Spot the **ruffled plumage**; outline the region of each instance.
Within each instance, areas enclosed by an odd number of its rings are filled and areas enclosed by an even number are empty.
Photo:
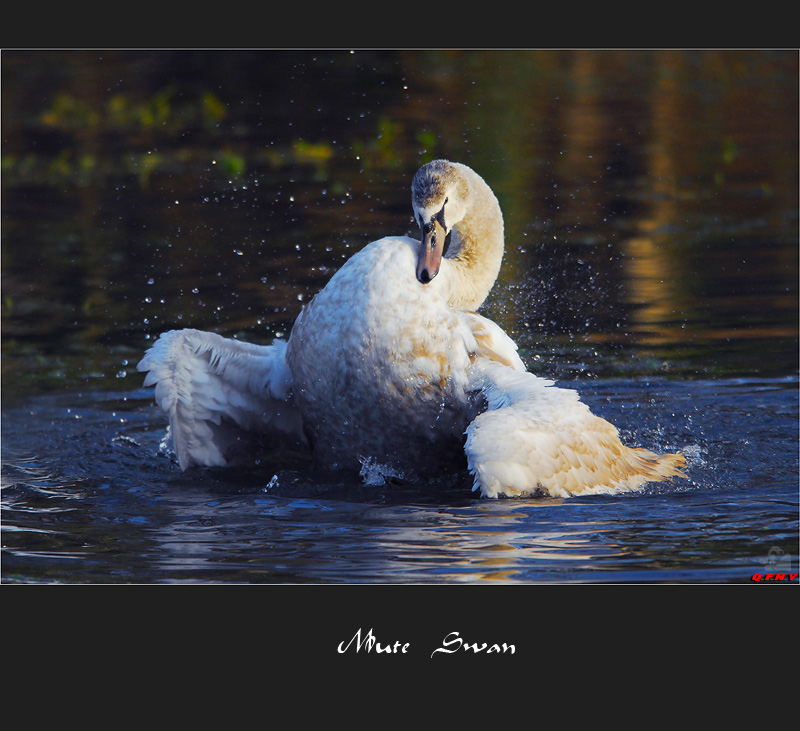
[[[649,482],[682,475],[683,455],[660,455],[622,445],[616,427],[593,414],[574,392],[527,372],[513,341],[496,324],[474,312],[484,300],[496,278],[503,252],[503,223],[498,202],[488,186],[473,170],[461,164],[437,161],[421,168],[412,185],[412,201],[422,238],[390,237],[371,243],[348,260],[299,315],[288,341],[260,347],[192,329],[163,334],[137,367],[148,372],[144,385],[156,385],[155,400],[168,415],[170,436],[181,467],[224,464],[233,441],[225,426],[230,422],[243,431],[281,434],[309,446],[318,467],[358,469],[366,461],[421,478],[464,467],[474,475],[474,488],[488,497],[548,494],[555,496],[628,491]],[[444,236],[450,234],[450,246],[444,254]]]

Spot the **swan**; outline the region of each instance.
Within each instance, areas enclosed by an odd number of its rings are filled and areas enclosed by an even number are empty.
[[[528,372],[511,338],[495,323],[477,313],[498,276],[504,249],[503,218],[498,200],[483,179],[465,164],[438,159],[419,168],[411,182],[412,205],[421,240],[396,235],[374,241],[351,257],[301,311],[287,340],[260,346],[189,328],[162,333],[136,368],[147,373],[144,386],[155,386],[155,400],[168,417],[168,436],[181,468],[225,465],[238,436],[227,425],[249,432],[287,438],[310,449],[315,466],[324,469],[360,469],[367,460],[407,476],[430,477],[465,467],[473,477],[473,489],[488,498],[543,495],[559,497],[635,490],[648,482],[683,476],[684,456],[624,446],[614,425],[592,413],[575,392]]]

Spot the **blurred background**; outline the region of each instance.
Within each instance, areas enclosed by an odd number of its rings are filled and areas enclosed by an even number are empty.
[[[409,182],[418,165],[438,156],[464,162],[480,173],[497,193],[506,221],[506,256],[501,276],[482,312],[504,326],[519,343],[528,366],[554,376],[649,374],[689,376],[796,374],[798,355],[798,54],[793,51],[4,51],[2,55],[2,397],[53,389],[120,387],[150,339],[168,328],[192,326],[263,342],[288,333],[299,310],[350,255],[380,235],[416,233],[410,212]]]

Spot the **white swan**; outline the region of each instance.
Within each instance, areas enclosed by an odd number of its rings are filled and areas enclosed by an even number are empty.
[[[365,460],[426,477],[466,462],[477,490],[487,497],[541,494],[560,496],[633,490],[648,482],[682,475],[683,455],[659,454],[622,445],[616,427],[592,414],[576,393],[527,372],[512,341],[496,324],[475,313],[493,286],[503,257],[503,219],[498,201],[484,180],[466,165],[440,160],[422,166],[412,181],[413,212],[421,228],[421,242],[407,237],[387,237],[372,243],[349,259],[299,315],[287,342],[261,347],[193,329],[162,334],[137,367],[146,372],[145,386],[156,384],[155,399],[169,417],[169,434],[181,467],[224,465],[232,436],[225,424],[232,422],[247,431],[282,433],[308,444],[318,467],[358,469]],[[449,232],[450,246],[444,255],[444,242]]]

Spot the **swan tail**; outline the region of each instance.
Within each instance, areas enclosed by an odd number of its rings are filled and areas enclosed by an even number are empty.
[[[607,493],[611,494],[638,489],[649,482],[684,476],[685,458],[680,454],[657,454],[646,449],[630,448],[621,443],[617,429],[607,421],[593,414],[573,390],[556,387],[552,382],[523,371],[517,371],[490,361],[482,361],[473,367],[473,381],[482,391],[489,407],[468,426],[465,447],[469,468],[474,477],[474,488],[487,497],[545,494],[556,497]]]
[[[304,443],[301,417],[293,402],[291,374],[285,359],[286,343],[278,340],[271,346],[261,346],[222,337],[214,333],[185,329],[163,333],[136,366],[138,371],[147,372],[144,382],[145,387],[155,385],[155,402],[169,416],[168,441],[183,471],[191,466],[221,466],[227,463],[227,454],[237,441],[240,430],[281,434]]]

